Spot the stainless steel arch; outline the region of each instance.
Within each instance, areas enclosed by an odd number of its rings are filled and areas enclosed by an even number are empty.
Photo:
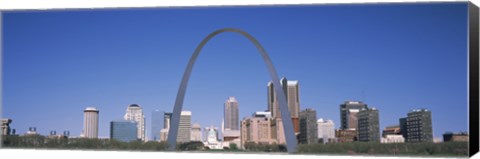
[[[287,105],[286,98],[285,94],[282,88],[276,71],[268,55],[265,50],[255,38],[246,32],[238,29],[230,28],[224,28],[211,33],[205,38],[201,42],[197,47],[191,57],[184,73],[177,95],[173,111],[171,118],[171,126],[169,131],[167,140],[169,145],[169,150],[175,150],[176,146],[176,140],[178,132],[179,123],[181,111],[183,106],[184,99],[188,82],[190,76],[195,62],[200,52],[206,43],[211,39],[220,33],[229,32],[239,33],[247,38],[255,45],[262,57],[267,66],[270,75],[272,80],[275,91],[278,96],[279,106],[282,117],[283,124],[287,147],[287,151],[290,153],[296,152],[297,143],[293,128],[293,123],[290,117],[291,116]]]

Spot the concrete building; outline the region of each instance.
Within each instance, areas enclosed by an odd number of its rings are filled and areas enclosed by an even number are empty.
[[[379,126],[379,113],[377,109],[375,108],[362,108],[358,114],[358,139],[359,141],[370,142],[380,142],[380,138],[379,131],[380,133]]]
[[[293,123],[294,131],[295,133],[299,133],[299,114],[300,110],[299,97],[299,82],[296,80],[287,80],[284,76],[280,81],[280,82],[285,93],[288,107],[291,114],[291,116]],[[279,107],[278,99],[274,89],[272,81],[270,81],[267,85],[267,89],[268,99],[267,104],[268,102],[268,111],[270,111],[272,115],[272,117],[277,119],[282,117],[281,116],[281,115]]]
[[[160,140],[161,142],[164,141],[166,142],[168,138],[168,135],[169,129],[165,129],[165,128],[161,130],[160,133]]]
[[[137,125],[136,121],[130,120],[119,120],[115,121],[111,121],[110,124],[110,139],[115,140],[126,142],[134,141],[138,140],[137,135]]]
[[[84,122],[83,133],[83,137],[90,138],[98,138],[98,129],[99,115],[99,111],[97,108],[93,107],[87,107],[84,111]]]
[[[415,109],[413,110],[407,114],[406,123],[406,134],[407,132],[406,142],[433,142],[433,137],[432,122],[431,111],[430,111],[426,109]]]
[[[346,129],[344,130],[340,129],[335,131],[335,135],[337,139],[337,142],[352,142],[357,141],[357,130]]]
[[[145,134],[145,116],[144,116],[142,108],[137,104],[132,104],[128,106],[126,110],[126,114],[124,115],[124,119],[126,120],[135,121],[137,124],[137,138],[141,140],[142,141],[146,141]]]
[[[345,101],[344,103],[340,105],[340,114],[341,124],[340,129],[345,130],[347,129],[352,130],[356,130],[358,126],[358,125],[357,113],[363,108],[367,108],[367,105],[360,101]]]
[[[259,117],[272,118],[271,112],[265,111],[257,111],[251,115],[254,117]]]
[[[318,142],[318,132],[317,117],[316,112],[314,109],[308,108],[300,112],[299,116],[300,122],[300,126],[299,143],[304,144],[313,144]]]
[[[200,125],[201,124],[195,123],[194,123],[191,128],[191,134],[190,141],[203,141],[202,136],[202,129]]]
[[[238,146],[236,147],[240,147],[241,143],[240,134],[240,130],[225,130],[227,131],[223,132],[223,147],[227,147],[230,148],[230,144],[232,143],[236,145]]]
[[[385,137],[387,135],[402,135],[401,130],[401,129],[400,125],[392,125],[394,126],[389,126],[385,127],[383,131],[382,132],[382,136]]]
[[[335,126],[333,121],[331,120],[325,120],[321,118],[318,121],[317,119],[318,131],[318,139],[319,143],[325,143],[334,142],[336,141],[335,136]]]
[[[164,127],[162,128],[167,129],[169,129],[170,128],[171,120],[172,113],[166,112],[164,114]]]
[[[467,132],[454,133],[450,132],[445,132],[447,133],[443,134],[443,142],[469,142],[469,136]]]
[[[239,116],[238,101],[234,98],[236,97],[229,97],[226,101],[224,105],[224,127],[222,130],[222,131],[227,130],[239,130]]]
[[[402,134],[401,127],[400,125],[392,125],[394,126],[389,126],[385,127],[382,133],[381,143],[404,143],[405,141],[405,139]]]
[[[0,135],[10,135],[11,133],[10,123],[13,121],[11,119],[3,118],[1,120],[0,118],[0,122],[1,134]]]
[[[382,137],[380,142],[383,143],[404,143],[405,141],[404,137],[400,134],[387,134]]]
[[[191,118],[192,114],[191,111],[182,111],[181,113],[179,125],[178,129],[177,140],[175,141],[180,142],[190,142],[191,132]]]
[[[240,131],[238,130],[227,130],[223,132],[223,140],[224,142],[228,142],[233,141],[238,139],[239,141],[240,139]],[[241,145],[239,144],[238,144],[236,145]]]
[[[271,126],[272,118],[266,117],[247,117],[249,118],[244,118],[241,122],[241,130],[240,134],[241,142],[241,147],[243,147],[246,143],[250,142],[268,144],[272,144],[277,142],[276,138],[272,135],[272,128]]]
[[[159,110],[154,110],[153,112],[152,110],[151,125],[151,140],[155,141],[159,141],[160,139],[160,132],[163,127],[163,118],[164,112]]]
[[[407,119],[405,116],[404,118],[400,118],[399,121],[400,132],[404,138],[406,142],[406,140],[408,135],[407,132]]]

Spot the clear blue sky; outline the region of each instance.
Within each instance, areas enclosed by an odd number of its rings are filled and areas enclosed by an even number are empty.
[[[239,28],[248,32],[259,40],[268,52],[280,76],[300,82],[300,109],[311,108],[317,109],[317,118],[333,119],[338,129],[339,125],[339,105],[346,100],[364,100],[369,106],[378,108],[380,112],[380,130],[386,126],[398,124],[398,120],[414,108],[426,108],[432,111],[434,136],[439,137],[446,131],[468,131],[467,100],[467,3],[448,3],[361,5],[350,5],[243,7],[122,9],[86,10],[24,11],[5,12],[3,22],[3,116],[13,119],[12,127],[22,134],[26,132],[29,126],[36,126],[39,133],[46,134],[51,130],[61,131],[69,130],[74,137],[81,133],[83,125],[83,109],[88,106],[95,106],[100,110],[99,137],[109,137],[109,121],[122,118],[128,105],[134,103],[143,107],[147,120],[147,131],[150,138],[151,112],[155,109],[172,111],[177,90],[187,62],[198,43],[212,31],[227,27]],[[194,67],[183,108],[193,112],[192,122],[198,121],[202,126],[220,125],[223,114],[223,104],[229,96],[235,96],[239,102],[240,118],[250,116],[253,112],[267,109],[267,83],[270,79],[266,67],[254,46],[245,37],[232,33],[225,33],[216,37],[207,44]]]

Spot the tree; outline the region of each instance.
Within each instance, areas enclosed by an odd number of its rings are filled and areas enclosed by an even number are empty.
[[[237,144],[233,143],[230,143],[229,145],[229,149],[232,150],[238,150]]]

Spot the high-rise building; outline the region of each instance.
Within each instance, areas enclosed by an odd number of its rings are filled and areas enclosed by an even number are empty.
[[[318,132],[317,117],[316,112],[314,109],[308,108],[300,112],[299,116],[300,126],[299,143],[306,144],[310,144],[317,143],[318,141]]]
[[[110,124],[110,139],[115,140],[126,142],[128,142],[138,140],[137,135],[137,125],[136,121],[130,120],[120,120],[116,121],[111,121]]]
[[[1,119],[0,120],[0,125],[1,131],[0,135],[10,135],[10,128],[11,130],[10,126],[9,126],[12,121],[11,119],[3,118]]]
[[[202,136],[202,129],[200,125],[201,124],[195,123],[194,123],[191,128],[191,134],[190,141],[203,141]]]
[[[160,141],[167,141],[168,137],[168,135],[169,129],[164,128],[164,130],[163,128],[160,132]]]
[[[178,130],[177,139],[176,141],[179,142],[189,142],[190,140],[191,134],[191,119],[192,113],[189,111],[182,111],[181,113]]]
[[[272,138],[274,138],[278,144],[285,144],[286,142],[284,130],[283,123],[281,118],[272,118],[271,123],[270,121],[271,133]]]
[[[360,101],[345,101],[344,103],[340,105],[340,113],[341,125],[340,129],[346,130],[344,129],[356,130],[358,126],[358,122],[357,113],[363,108],[367,108],[367,105]]]
[[[97,108],[93,107],[87,107],[84,111],[84,122],[83,133],[83,137],[90,138],[98,138],[98,129],[99,115],[99,111]]]
[[[406,140],[408,142],[433,142],[433,135],[432,124],[431,111],[430,111],[426,109],[415,109],[413,110],[407,114],[406,123],[406,131],[407,135]]]
[[[375,108],[362,108],[358,113],[358,139],[359,141],[372,142],[380,142],[380,138],[379,131],[380,133],[379,126],[379,113],[377,109]]]
[[[300,110],[299,97],[299,82],[296,80],[287,80],[284,76],[280,81],[282,88],[285,93],[288,107],[293,122],[294,132],[297,133],[299,132],[299,114]],[[269,81],[267,85],[267,92],[268,98],[267,96],[268,109],[271,113],[273,118],[281,118],[281,115],[277,96],[272,81]]]
[[[159,110],[154,110],[153,112],[152,110],[151,129],[151,139],[154,141],[159,141],[160,139],[160,132],[163,127],[163,118],[164,112]]]
[[[127,120],[135,121],[137,124],[137,138],[141,140],[141,141],[145,141],[145,116],[144,116],[142,108],[137,104],[131,104],[127,107],[126,112],[125,116],[124,114],[124,119]]]
[[[171,120],[172,113],[166,112],[164,114],[164,127],[162,128],[167,129],[169,129],[170,128]]]
[[[229,97],[226,101],[224,105],[224,127],[222,131],[227,130],[239,130],[239,116],[238,101],[234,98],[236,97]]]
[[[407,132],[407,119],[405,116],[404,118],[400,118],[399,120],[400,132],[401,134],[404,138],[406,140],[408,135]]]
[[[322,143],[335,142],[335,126],[333,121],[331,120],[325,120],[321,118],[318,121],[317,119],[318,131],[318,138],[320,143]]]
[[[271,130],[272,132],[271,126],[272,118],[268,117],[246,117],[248,118],[244,118],[241,122],[241,128],[240,135],[241,147],[243,147],[246,143],[250,142],[267,144],[271,144],[276,143],[276,139],[272,134]]]

